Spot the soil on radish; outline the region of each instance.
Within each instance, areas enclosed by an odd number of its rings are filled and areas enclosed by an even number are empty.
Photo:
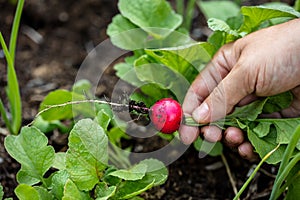
[[[70,89],[74,83],[77,71],[88,52],[95,46],[107,38],[105,32],[108,24],[117,12],[117,0],[96,0],[78,1],[68,0],[64,1],[56,0],[46,1],[26,0],[22,20],[18,41],[16,57],[16,69],[21,89],[24,125],[28,124],[37,112],[38,106],[44,97],[51,91],[59,88],[64,89]],[[220,157],[209,157],[199,158],[199,153],[191,146],[181,157],[169,166],[169,178],[166,183],[141,195],[146,199],[225,199],[232,199],[234,194],[223,163]],[[20,165],[11,158],[6,152],[3,145],[5,135],[0,134],[0,181],[4,189],[5,197],[12,197],[16,199],[13,190],[17,186],[16,175]],[[275,167],[265,165],[244,195],[245,199],[267,199],[274,179],[269,173],[274,173]],[[225,149],[225,155],[229,163],[232,175],[238,188],[246,181],[248,171],[252,169],[253,163],[249,163],[238,156],[235,149]],[[156,136],[143,139],[139,138],[124,142],[125,147],[131,145],[136,152],[148,152],[158,149],[167,144],[166,140]],[[9,0],[0,0],[0,30],[8,42],[15,7]],[[110,97],[114,86],[118,80],[113,69],[109,67],[105,72],[96,90],[96,95],[100,97]],[[67,137],[55,131],[48,135],[49,143],[59,151],[64,151],[67,147]],[[2,51],[0,51],[0,98],[7,102],[4,88],[7,82],[6,67]],[[206,25],[201,13],[197,10],[193,27],[205,29]],[[36,30],[43,38],[37,42],[28,34],[28,30]],[[244,4],[251,5],[266,2],[267,1],[244,1]],[[203,35],[193,32],[193,36],[197,39],[206,39]],[[0,127],[5,128],[3,123],[0,119]],[[295,1],[287,1],[291,4]],[[122,92],[128,89],[122,88]]]

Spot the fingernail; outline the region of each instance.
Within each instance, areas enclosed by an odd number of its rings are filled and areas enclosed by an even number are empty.
[[[200,122],[205,122],[208,116],[209,112],[209,108],[206,102],[205,102],[201,104],[199,108],[198,106],[197,110],[196,108],[192,114],[193,117],[195,121],[199,122],[202,123]]]

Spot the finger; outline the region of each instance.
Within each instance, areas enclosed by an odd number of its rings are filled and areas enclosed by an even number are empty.
[[[195,108],[197,108],[203,101],[213,90],[218,84],[229,72],[231,70],[232,64],[227,62],[225,56],[230,57],[231,48],[232,44],[224,45],[212,60],[200,74],[195,79],[187,92],[187,93],[182,106],[183,112],[187,114],[192,114]]]
[[[179,130],[180,136],[181,141],[185,144],[188,145],[194,142],[198,136],[199,134],[199,128],[197,127],[188,126],[184,125],[181,125]]]
[[[229,127],[225,130],[224,135],[224,142],[228,145],[226,146],[232,147],[236,147],[243,143],[244,139],[244,134],[241,129],[234,127]]]
[[[222,131],[219,127],[215,126],[205,126],[201,128],[201,132],[203,135],[205,139],[206,140],[213,143],[216,142],[220,141],[222,138]]]
[[[254,153],[254,151],[253,147],[250,142],[246,142],[242,143],[238,148],[238,151],[241,157],[242,157],[250,161],[255,161],[253,160],[257,159],[257,154]]]
[[[252,93],[254,84],[248,82],[247,73],[246,69],[241,67],[237,67],[229,73],[217,86],[212,92],[204,101],[200,106],[196,108],[192,114],[194,120],[200,123],[208,123],[219,119],[224,117],[232,110],[235,105],[248,95]]]

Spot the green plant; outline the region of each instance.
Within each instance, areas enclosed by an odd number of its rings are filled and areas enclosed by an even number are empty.
[[[182,25],[173,23],[177,17],[172,10],[161,10],[166,17],[151,23],[152,28],[145,28],[144,24],[148,24],[153,14],[148,8],[147,2],[143,7],[139,8],[139,12],[134,12],[130,7],[137,7],[135,3],[124,5],[125,0],[119,0],[119,6],[120,14],[115,17],[109,26],[107,32],[113,44],[121,48],[133,51],[133,55],[125,58],[123,62],[115,65],[115,69],[120,78],[139,88],[131,95],[131,99],[145,102],[147,106],[151,106],[159,99],[170,97],[182,102],[185,94],[190,84],[205,65],[213,56],[216,51],[225,44],[236,40],[246,35],[262,28],[285,22],[292,19],[300,17],[300,13],[293,8],[281,3],[272,3],[259,6],[252,6],[234,7],[234,12],[228,11],[226,15],[216,15],[213,9],[209,10],[211,5],[216,5],[220,2],[205,2],[199,1],[198,4],[208,18],[207,23],[209,27],[213,32],[205,42],[194,41],[189,38],[188,34],[180,29]],[[260,99],[246,106],[238,108],[230,115],[223,119],[213,123],[222,128],[229,126],[236,126],[245,131],[250,141],[261,158],[269,164],[275,164],[283,162],[283,155],[288,145],[292,141],[296,142],[296,146],[291,150],[293,155],[299,155],[300,145],[293,139],[292,134],[300,123],[300,118],[280,119],[261,119],[260,114],[273,112],[281,110],[289,106],[292,100],[292,95],[287,91],[286,93]],[[166,31],[161,29],[159,22],[168,23],[170,28]],[[155,0],[157,6],[155,10],[159,10],[159,4],[168,5],[168,1]],[[134,34],[139,36],[134,45],[128,39]],[[200,126],[187,117],[184,123],[191,125]],[[135,18],[140,18],[139,13],[143,13],[143,22],[136,23]],[[203,144],[202,140],[197,140],[195,147],[199,148],[199,144]],[[183,5],[181,1],[177,1],[179,8]],[[178,9],[178,13],[183,13],[182,9]],[[276,194],[279,188],[274,187]],[[227,5],[228,2],[221,2]]]
[[[0,41],[2,48],[4,52],[7,63],[7,79],[8,81],[6,91],[10,108],[11,117],[9,117],[5,108],[3,101],[0,98],[0,111],[2,118],[5,122],[6,126],[11,134],[18,134],[22,121],[22,113],[21,100],[18,81],[15,69],[15,55],[17,39],[21,16],[24,3],[24,0],[19,0],[17,6],[15,17],[13,22],[12,29],[10,37],[9,47],[8,49],[1,32],[0,33]]]
[[[270,200],[278,199],[287,189],[286,199],[293,199],[299,197],[300,179],[300,167],[299,163],[300,157],[300,153],[294,154],[295,149],[297,144],[300,140],[300,126],[298,126],[295,131],[292,135],[291,141],[286,148],[284,152],[282,161],[281,161],[279,169],[275,180],[270,198]],[[234,199],[235,200],[239,199],[239,198],[243,192],[252,180],[257,172],[265,161],[281,146],[279,145],[267,154],[260,162],[237,194]]]
[[[29,198],[38,199],[103,199],[133,199],[143,192],[155,186],[163,184],[166,180],[168,176],[168,171],[162,162],[156,159],[150,158],[142,160],[138,163],[132,164],[129,158],[130,152],[130,147],[127,149],[121,149],[121,139],[128,139],[129,137],[124,131],[126,128],[126,123],[114,116],[110,106],[116,106],[125,107],[129,110],[129,105],[119,104],[95,99],[87,101],[86,97],[91,95],[91,84],[85,80],[81,80],[74,84],[72,90],[68,91],[59,89],[48,94],[44,99],[40,106],[40,111],[36,116],[34,121],[28,125],[22,128],[20,134],[16,136],[10,135],[5,138],[5,148],[10,155],[21,164],[21,168],[17,174],[17,179],[18,185],[15,189],[15,193],[20,200],[24,200]],[[68,133],[68,148],[66,152],[55,152],[54,146],[49,145],[46,133],[58,128],[62,132]],[[78,117],[84,118],[76,122],[70,124],[70,126],[63,125],[62,121],[69,120],[73,122]],[[131,109],[136,109],[134,103]]]
[[[83,119],[77,122],[70,132],[68,145],[69,149],[65,152],[56,152],[52,146],[47,145],[48,140],[44,133],[35,127],[23,127],[19,136],[7,136],[5,140],[5,147],[9,154],[21,164],[21,168],[17,175],[18,187],[14,190],[19,199],[27,199],[30,197],[34,199],[68,199],[72,198],[81,199],[131,199],[146,190],[154,186],[164,183],[167,177],[167,170],[162,162],[154,159],[146,159],[122,169],[118,169],[113,165],[108,163],[110,155],[109,150],[109,135],[112,132],[106,129],[111,120],[110,116],[102,109],[95,119]],[[116,159],[129,159],[123,155]],[[44,176],[47,172],[47,177]]]

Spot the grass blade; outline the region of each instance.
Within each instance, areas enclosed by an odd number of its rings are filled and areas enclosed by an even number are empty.
[[[21,126],[22,115],[21,100],[18,81],[14,66],[14,64],[5,42],[2,34],[0,31],[0,41],[2,48],[4,52],[8,67],[7,71],[8,83],[6,90],[9,102],[11,109],[12,120],[11,124],[12,134],[17,134]]]
[[[300,126],[298,126],[293,134],[293,135],[290,142],[287,147],[283,156],[283,158],[278,171],[274,184],[270,198],[270,200],[275,199],[279,195],[280,187],[282,184],[283,180],[286,176],[285,177],[286,170],[291,170],[291,169],[287,167],[290,167],[290,165],[289,161],[291,158],[295,148],[300,138]],[[299,153],[296,157],[299,159]],[[295,162],[294,158],[292,161]]]
[[[13,64],[14,64],[16,48],[17,38],[20,24],[21,16],[24,4],[24,0],[19,0],[17,6],[16,12],[14,18],[12,29],[12,31],[10,37],[9,50],[10,54]]]

